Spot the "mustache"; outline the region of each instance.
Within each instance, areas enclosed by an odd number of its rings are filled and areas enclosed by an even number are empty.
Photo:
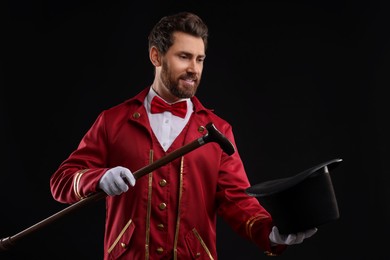
[[[198,77],[194,74],[192,73],[187,73],[179,78],[181,78],[181,79],[185,80],[189,80],[198,81]]]

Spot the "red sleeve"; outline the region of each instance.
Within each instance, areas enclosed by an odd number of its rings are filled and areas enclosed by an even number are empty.
[[[218,213],[229,225],[233,230],[241,236],[253,242],[268,255],[279,255],[287,248],[283,245],[271,246],[269,235],[272,229],[273,225],[272,215],[261,205],[257,198],[247,195],[245,191],[250,185],[243,163],[237,150],[230,156],[223,154],[221,162],[218,183],[217,199],[218,203]],[[234,137],[230,127],[224,130],[225,135],[235,146]]]

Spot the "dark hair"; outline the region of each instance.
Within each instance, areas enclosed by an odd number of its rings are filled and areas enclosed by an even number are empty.
[[[159,22],[154,26],[148,37],[149,43],[149,49],[153,46],[157,47],[158,51],[164,55],[173,44],[173,32],[183,32],[191,35],[197,37],[201,37],[205,45],[205,49],[207,48],[208,30],[207,26],[200,17],[192,13],[188,12],[182,12],[161,18]]]

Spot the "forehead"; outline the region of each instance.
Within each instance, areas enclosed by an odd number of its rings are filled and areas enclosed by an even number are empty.
[[[175,32],[173,35],[173,44],[170,48],[169,51],[175,52],[181,52],[188,53],[192,54],[196,56],[205,56],[205,46],[203,41],[202,38],[193,36],[192,35],[181,32]]]

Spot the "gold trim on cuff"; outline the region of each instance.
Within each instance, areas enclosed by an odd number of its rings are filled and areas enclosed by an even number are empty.
[[[81,195],[79,186],[80,180],[83,174],[89,170],[90,169],[85,169],[78,171],[75,175],[73,185],[74,192],[79,200],[81,200],[85,198],[85,197]]]
[[[280,256],[278,254],[267,251],[266,251],[263,253],[267,256]]]
[[[256,215],[254,216],[253,216],[246,221],[246,232],[250,239],[252,239],[252,228],[254,224],[258,221],[262,219],[268,218],[268,216],[266,215]]]

